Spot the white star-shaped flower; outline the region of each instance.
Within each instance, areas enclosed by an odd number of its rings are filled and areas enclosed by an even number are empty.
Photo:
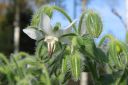
[[[75,20],[65,28],[64,29],[60,29],[56,32],[54,32],[50,23],[50,17],[48,15],[44,14],[41,16],[41,18],[39,24],[38,28],[37,26],[36,28],[38,29],[35,29],[35,27],[28,26],[26,29],[23,29],[23,32],[27,34],[30,38],[38,41],[39,40],[44,38],[44,40],[47,44],[49,54],[52,54],[54,52],[55,48],[55,44],[58,40],[59,41],[58,37],[64,34],[72,32],[71,31],[71,29],[72,25],[78,20]]]

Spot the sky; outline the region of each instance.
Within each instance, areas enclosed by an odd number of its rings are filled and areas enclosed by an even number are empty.
[[[116,0],[118,2],[114,2],[116,1],[114,0],[112,3],[112,0],[103,0],[105,1],[101,0],[92,0],[90,4],[89,3],[88,8],[90,8],[94,9],[99,12],[99,13],[102,18],[103,23],[104,27],[104,29],[102,35],[107,34],[109,33],[114,35],[116,37],[121,40],[125,40],[125,28],[123,24],[121,23],[120,19],[111,12],[111,8],[114,8],[122,17],[123,15],[123,20],[125,17],[124,18],[125,14],[125,10],[124,1],[122,0]]]
[[[92,9],[96,11],[102,18],[103,24],[103,31],[100,37],[100,38],[102,37],[106,34],[112,34],[117,38],[123,41],[125,40],[125,28],[123,24],[121,23],[120,19],[111,12],[111,8],[114,8],[123,18],[124,20],[125,18],[125,3],[124,1],[126,0],[89,0],[91,1],[87,4],[89,5],[86,5],[86,9]],[[74,0],[66,0],[63,2],[63,6],[64,5],[66,10],[65,10],[69,15],[72,19],[74,19],[73,15],[74,11],[73,12],[74,3],[73,5]],[[55,12],[55,16],[54,14],[52,21],[53,26],[55,22],[61,22],[63,27],[62,28],[66,27],[69,23],[60,13]],[[78,19],[80,17],[81,13],[81,4],[80,0],[76,0],[78,5],[76,11],[76,18]],[[0,0],[0,2],[2,1],[4,0]],[[54,4],[53,2],[52,6]]]
[[[114,35],[117,39],[124,41],[125,41],[125,28],[123,24],[121,23],[120,19],[111,12],[111,9],[114,8],[123,18],[124,20],[125,18],[125,4],[124,0],[90,0],[89,4],[85,7],[88,9],[92,9],[96,11],[102,18],[103,24],[103,31],[100,37],[101,38],[106,34],[110,34]],[[73,1],[75,0],[65,0],[65,2],[64,2],[66,10],[73,20]],[[56,22],[61,21],[59,22],[63,23],[63,27],[64,25],[63,29],[67,24],[68,26],[68,23],[60,14],[56,13],[53,19],[54,19],[53,23]],[[80,18],[79,17],[81,14],[81,5],[79,5],[77,6],[76,15],[77,15],[76,18]]]

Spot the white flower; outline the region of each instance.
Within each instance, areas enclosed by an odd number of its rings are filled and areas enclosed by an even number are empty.
[[[31,38],[35,40],[39,40],[44,38],[44,40],[47,44],[49,54],[52,54],[54,52],[55,48],[55,44],[59,39],[57,38],[63,34],[65,34],[70,31],[72,26],[77,20],[75,20],[69,25],[65,28],[64,29],[60,29],[56,32],[54,32],[50,23],[50,19],[48,15],[44,14],[41,16],[40,22],[38,27],[37,28],[39,29],[33,29],[35,28],[30,26],[25,29],[23,29],[24,34],[25,33]]]

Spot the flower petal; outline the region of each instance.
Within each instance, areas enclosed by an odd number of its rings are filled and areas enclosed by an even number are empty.
[[[42,29],[43,30],[47,33],[50,34],[48,33],[52,31],[51,30],[50,17],[48,15],[44,14],[41,16],[40,25],[40,26]]]
[[[70,33],[72,30],[72,26],[75,22],[76,24],[77,19],[76,19],[66,27],[65,26],[64,30],[65,28],[64,33]]]
[[[39,31],[35,29],[31,28],[25,28],[27,29],[23,29],[23,32],[28,35],[31,39],[38,40],[42,39],[43,38],[43,34]]]

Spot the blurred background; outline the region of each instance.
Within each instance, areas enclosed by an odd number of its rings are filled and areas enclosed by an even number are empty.
[[[23,33],[22,29],[29,25],[32,17],[32,15],[37,9],[43,5],[47,4],[52,5],[56,5],[64,9],[70,16],[73,19],[79,18],[82,12],[82,11],[86,11],[88,9],[92,9],[96,11],[102,18],[104,29],[103,27],[103,31],[99,39],[103,37],[106,34],[111,34],[115,36],[117,38],[122,41],[125,41],[126,32],[127,28],[128,12],[127,14],[128,8],[128,0],[0,0],[0,52],[4,53],[4,54],[8,55],[11,53],[20,51],[24,51],[29,53],[32,54],[34,53],[35,45],[35,41],[31,39],[25,34]],[[53,16],[52,22],[53,24],[56,22],[61,22],[63,27],[67,26],[68,24],[68,23],[64,17],[58,13],[55,12]]]

